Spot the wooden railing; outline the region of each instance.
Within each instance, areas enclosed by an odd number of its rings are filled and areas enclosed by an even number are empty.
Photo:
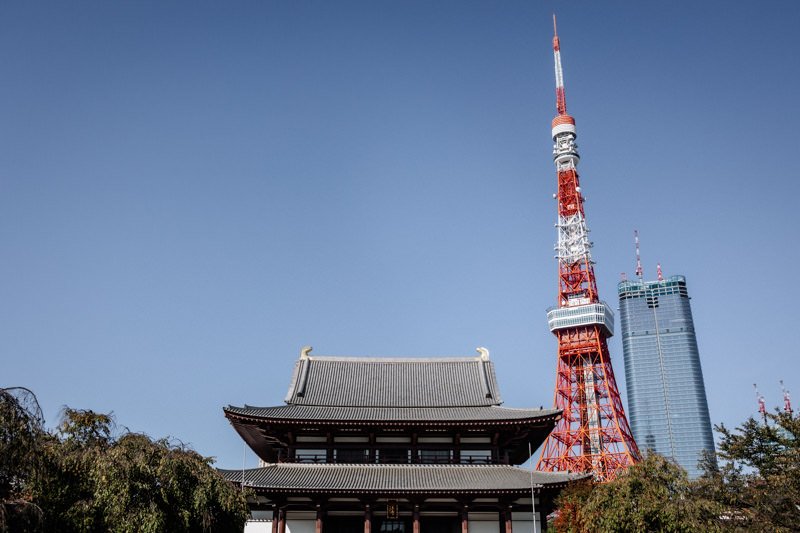
[[[369,463],[386,464],[474,464],[478,465],[495,464],[499,463],[488,456],[476,456],[462,455],[458,461],[453,458],[437,457],[412,457],[404,461],[400,461],[398,456],[390,457],[381,457],[379,453],[377,458],[371,460],[367,454],[363,456],[355,455],[344,457],[337,457],[334,453],[329,461],[327,454],[294,454],[292,457],[284,452],[278,453],[278,462],[283,463],[311,463],[322,464],[326,463],[351,464],[365,464]]]

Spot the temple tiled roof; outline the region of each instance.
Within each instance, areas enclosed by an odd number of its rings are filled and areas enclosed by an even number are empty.
[[[296,361],[292,379],[285,401],[289,404],[296,405],[331,407],[380,407],[407,408],[496,406],[502,403],[493,364],[484,357],[451,358],[364,358],[305,356]]]
[[[452,493],[456,492],[481,493],[513,492],[530,491],[532,482],[537,487],[559,486],[575,479],[586,478],[587,474],[572,474],[564,472],[533,472],[517,467],[505,465],[432,465],[326,464],[294,464],[282,463],[249,470],[218,470],[226,479],[241,484],[243,475],[245,486],[268,491],[287,492],[414,493]]]
[[[289,421],[327,421],[390,422],[508,422],[522,420],[539,419],[557,415],[561,412],[556,409],[520,409],[495,406],[481,407],[455,407],[419,408],[399,407],[395,408],[377,407],[329,407],[298,405],[285,405],[272,407],[238,407],[230,406],[225,409],[226,415]]]

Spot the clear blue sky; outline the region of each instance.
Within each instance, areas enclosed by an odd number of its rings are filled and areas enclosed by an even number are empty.
[[[633,229],[639,229],[646,278],[653,279],[660,261],[666,275],[687,275],[713,423],[735,425],[757,410],[752,384],[757,381],[770,407],[779,405],[781,377],[800,400],[800,359],[797,346],[798,180],[800,5],[796,2],[170,2],[6,2],[0,8],[0,386],[27,386],[36,392],[51,427],[62,405],[115,413],[121,424],[155,437],[174,436],[233,469],[242,462],[242,443],[222,414],[223,404],[281,405],[301,346],[310,345],[318,355],[473,356],[477,346],[489,347],[508,407],[550,406],[554,395],[556,342],[547,329],[545,311],[556,299],[554,171],[551,158],[550,121],[555,113],[551,12],[558,12],[568,109],[577,120],[583,185],[601,296],[616,308],[616,285],[622,271],[634,272]],[[624,370],[619,336],[609,341],[617,376],[624,397]]]

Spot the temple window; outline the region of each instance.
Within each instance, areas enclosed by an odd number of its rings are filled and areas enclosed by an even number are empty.
[[[425,464],[448,464],[452,463],[452,450],[427,450],[423,449],[419,451],[419,462]]]
[[[410,449],[380,449],[376,451],[376,462],[381,463],[406,464],[410,462]]]
[[[340,463],[363,463],[367,461],[368,455],[368,450],[362,449],[338,449],[334,450],[335,456],[335,462]]]
[[[488,464],[492,463],[492,454],[491,450],[461,450],[460,457],[461,455],[461,463],[472,464]]]
[[[380,533],[405,533],[406,529],[405,527],[405,523],[401,521],[391,520],[385,520],[381,522],[380,530],[379,528]]]
[[[327,453],[325,449],[296,449],[294,455],[296,462],[307,463],[323,463],[327,462]]]

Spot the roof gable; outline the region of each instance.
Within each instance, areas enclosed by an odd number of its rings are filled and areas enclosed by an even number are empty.
[[[300,405],[351,407],[457,407],[498,405],[502,403],[493,365],[485,356],[466,358],[386,358],[330,357],[310,356],[306,353],[295,364],[292,380],[285,400],[287,404]]]

